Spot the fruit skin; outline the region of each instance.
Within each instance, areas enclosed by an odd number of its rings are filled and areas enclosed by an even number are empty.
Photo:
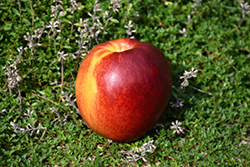
[[[90,128],[97,133],[102,135],[107,138],[119,142],[129,142],[138,139],[148,132],[158,121],[164,112],[168,103],[171,93],[172,77],[170,67],[162,51],[150,44],[145,42],[138,42],[137,40],[125,38],[109,41],[98,45],[92,49],[82,62],[78,72],[76,83],[76,97],[79,110],[82,117]]]

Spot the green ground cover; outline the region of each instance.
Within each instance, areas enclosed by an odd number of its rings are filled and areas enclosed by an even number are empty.
[[[77,1],[41,0],[36,1],[26,0],[8,0],[0,2],[0,129],[0,166],[173,166],[250,166],[250,36],[250,7],[246,2],[242,1],[217,0],[205,1],[198,0],[194,1],[182,0],[173,1],[157,0],[107,1],[81,0]],[[160,48],[166,56],[171,65],[173,80],[172,96],[168,107],[164,115],[155,128],[142,138],[132,143],[117,143],[109,140],[97,134],[87,127],[79,114],[75,99],[74,86],[79,64],[93,47],[100,43],[122,37],[133,37],[138,40],[148,42]]]

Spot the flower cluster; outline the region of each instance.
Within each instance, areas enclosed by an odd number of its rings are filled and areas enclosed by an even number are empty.
[[[56,121],[58,121],[62,127],[62,123],[66,124],[67,118],[68,118],[68,114],[66,113],[64,113],[64,118],[62,121],[61,118],[60,114],[59,114],[57,109],[55,107],[51,107],[53,108],[50,108],[51,112],[56,114],[57,118],[52,121],[52,123]]]
[[[175,99],[177,99],[176,102],[170,102],[170,106],[174,108],[178,108],[183,106],[184,105],[184,101],[183,101],[179,99],[181,92],[183,89],[184,88],[188,86],[189,86],[189,84],[188,79],[192,77],[196,77],[197,75],[198,70],[195,70],[193,67],[190,72],[186,71],[184,72],[183,76],[180,77],[180,79],[184,79],[185,80],[181,83],[181,87],[177,98]],[[194,87],[191,87],[199,91],[204,93],[208,93]]]
[[[8,81],[8,85],[10,92],[11,95],[11,89],[15,88],[19,88],[19,83],[22,79],[22,77],[18,74],[18,70],[17,65],[22,62],[21,61],[20,59],[23,52],[23,47],[20,47],[17,49],[19,53],[17,56],[17,59],[15,60],[11,58],[9,59],[14,62],[10,65],[6,67],[3,67],[4,70],[5,68],[7,72],[4,74],[8,76],[7,83]]]
[[[86,44],[89,43],[89,40],[87,40],[88,36],[88,27],[89,27],[87,23],[89,21],[85,19],[84,22],[81,18],[80,20],[80,24],[84,26],[84,29],[80,27],[77,28],[77,30],[79,33],[78,35],[76,32],[75,36],[80,38],[80,40],[76,40],[76,43],[78,43],[79,48],[75,53],[77,56],[79,58],[83,56],[86,56],[87,52],[88,53]]]
[[[239,20],[240,20],[240,22],[236,28],[233,30],[235,31],[240,27],[244,20],[246,15],[248,15],[250,12],[250,5],[249,7],[248,2],[244,3],[244,1],[238,1],[240,5],[241,6],[237,9],[241,10],[242,16],[243,17],[236,19]]]
[[[92,47],[93,41],[94,40],[98,45],[99,43],[99,41],[98,36],[103,28],[104,30],[103,25],[100,21],[100,17],[98,15],[97,17],[97,12],[103,11],[102,10],[100,7],[100,3],[96,0],[94,5],[93,14],[89,13],[87,14],[91,17],[91,21],[89,18],[84,19],[80,19],[79,23],[74,24],[79,27],[77,29],[78,33],[75,34],[75,36],[80,38],[80,40],[78,39],[77,38],[76,43],[78,43],[79,48],[75,53],[77,56],[78,60],[78,64],[79,62],[80,57],[85,56]],[[104,17],[105,18],[109,16]],[[89,44],[88,46],[86,45]]]
[[[187,16],[188,20],[187,23],[190,24],[194,21],[193,20],[192,21],[191,16],[195,14],[195,12],[199,11],[197,9],[197,7],[201,4],[202,0],[195,0],[195,4],[191,6],[194,10],[195,11],[192,11],[190,15]],[[189,24],[187,28],[182,28],[184,29],[178,31],[180,32],[178,33],[183,34],[184,37],[187,37],[187,32],[189,28],[190,25]]]
[[[62,26],[63,18],[62,18],[65,14],[65,13],[61,4],[63,4],[63,2],[59,0],[53,0],[54,5],[51,5],[51,10],[52,12],[51,16],[53,18],[49,21],[49,25],[48,25],[45,27],[51,30],[46,34],[48,34],[48,38],[53,40],[54,42],[54,51],[57,53],[56,41],[60,39],[61,39],[60,34],[62,31]],[[52,30],[52,37],[50,34]]]
[[[125,154],[127,154],[125,155],[127,156],[122,159],[128,162],[137,161],[141,159],[145,162],[147,162],[147,161],[144,156],[146,156],[147,151],[148,152],[153,153],[156,148],[155,144],[154,146],[153,144],[154,140],[152,140],[148,142],[144,144],[142,144],[144,145],[138,148],[131,148],[133,149],[127,152],[125,151],[121,151],[118,153]]]
[[[75,1],[77,0],[70,0],[70,1],[72,8],[68,8],[67,11],[71,12],[72,14],[76,11],[82,9],[80,8],[79,7],[80,4]]]
[[[198,70],[194,70],[194,68],[192,68],[190,72],[186,71],[184,72],[183,76],[180,77],[180,79],[184,79],[184,80],[181,84],[182,87],[187,87],[189,84],[188,79],[194,77],[198,76],[197,75]]]
[[[109,8],[111,8],[113,12],[119,12],[119,8],[123,7],[120,5],[121,0],[110,0],[110,1],[112,5],[113,6],[109,6]]]
[[[44,131],[40,140],[41,140],[45,133],[47,129],[46,127],[42,127],[40,123],[39,124],[37,128],[36,126],[35,128],[34,123],[32,119],[32,115],[34,111],[32,109],[31,113],[29,109],[26,111],[28,112],[23,114],[29,116],[31,123],[32,124],[29,124],[25,127],[27,128],[23,128],[19,127],[18,123],[15,123],[11,121],[10,124],[13,126],[15,133],[30,133],[30,136],[33,136],[33,133],[36,131],[38,135],[40,132],[40,130],[44,130]]]
[[[40,43],[40,39],[41,39],[43,33],[47,31],[45,31],[45,26],[43,22],[43,27],[40,29],[38,29],[34,30],[34,34],[30,34],[29,32],[25,33],[27,34],[23,36],[26,41],[28,41],[28,47],[26,47],[23,49],[25,50],[29,48],[31,51],[31,56],[34,56],[34,50],[36,46],[42,46],[42,43]]]
[[[75,108],[78,114],[80,114],[79,110],[76,106],[75,104],[76,100],[76,99],[71,100],[73,99],[71,99],[73,95],[74,94],[69,94],[69,92],[62,92],[62,96],[60,96],[68,102],[64,105],[67,106],[71,106]],[[73,113],[73,111],[69,111],[72,113]]]
[[[249,14],[250,12],[250,5],[249,7],[248,2],[244,3],[245,4],[241,3],[239,8],[237,9],[241,10],[242,14],[242,20],[244,20],[245,16]]]
[[[8,87],[11,89],[19,87],[18,81],[19,83],[22,79],[22,78],[18,73],[18,72],[17,68],[12,68],[9,66],[6,67],[4,67],[2,68],[7,70],[7,72],[5,73],[8,77],[8,81],[7,79],[8,85]]]
[[[133,27],[131,19],[128,24],[128,26],[126,25],[123,27],[127,28],[126,33],[127,33],[127,37],[134,38],[134,36],[131,36],[133,32],[134,34],[136,31],[137,30],[132,30]]]
[[[190,7],[195,8],[199,6],[202,1],[203,0],[195,0],[195,4]]]
[[[103,14],[103,18],[107,19],[106,20],[106,22],[103,28],[103,32],[102,39],[103,40],[105,33],[106,28],[109,21],[111,20],[111,21],[113,20],[112,15],[114,12],[119,12],[119,8],[123,7],[120,5],[121,0],[110,0],[111,6],[109,6],[109,9],[113,9],[108,13],[108,11],[105,11]]]
[[[100,21],[100,17],[96,15],[97,13],[98,12],[102,10],[101,8],[100,10],[100,2],[99,4],[97,0],[96,0],[94,6],[93,12],[95,13],[92,14],[88,13],[88,15],[92,18],[91,25],[90,27],[88,23],[89,21],[89,19],[85,19],[83,22],[85,23],[83,24],[86,31],[85,32],[87,35],[87,37],[90,41],[90,45],[91,43],[91,39],[94,39],[98,45],[99,43],[97,38],[103,27],[102,28],[102,23]]]

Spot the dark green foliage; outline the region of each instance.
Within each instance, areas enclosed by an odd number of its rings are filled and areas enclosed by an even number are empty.
[[[66,9],[73,8],[70,1],[64,2],[60,11],[64,11],[63,15],[58,18],[52,17],[51,5],[60,4],[51,0],[32,1],[32,9],[29,0],[9,0],[0,3],[0,129],[0,166],[49,166],[124,166],[131,165],[140,166],[148,164],[152,166],[218,166],[250,166],[250,157],[250,62],[250,23],[249,14],[242,15],[241,5],[236,1],[202,1],[199,5],[198,1],[176,1],[136,0],[129,2],[128,7],[126,0],[122,1],[118,12],[113,12],[112,17],[105,26],[107,19],[102,15],[106,10],[110,13],[110,2],[106,0],[99,3],[102,10],[96,12],[102,24],[94,28],[94,32],[100,30],[99,35],[93,38],[84,37],[83,40],[91,40],[83,49],[86,53],[99,43],[118,38],[127,37],[126,26],[130,19],[136,32],[132,34],[137,40],[151,43],[161,49],[165,54],[171,65],[173,77],[173,85],[171,102],[175,103],[177,99],[184,101],[184,106],[178,108],[168,107],[160,122],[164,127],[157,126],[141,139],[131,143],[119,143],[111,142],[92,131],[86,126],[77,111],[74,92],[74,87],[78,66],[84,57],[76,54],[79,46],[76,40],[80,40],[78,29],[83,26],[79,20],[89,18],[88,24],[91,28],[93,19],[87,13],[94,14],[94,0],[85,0],[79,1],[79,8],[72,13]],[[153,139],[156,147],[153,153],[147,152],[143,159],[129,163],[125,161],[126,154],[121,154],[121,150],[127,152],[133,148],[137,149]],[[8,88],[7,66],[14,70],[13,62],[16,62],[17,73],[22,78],[14,88]],[[179,96],[180,85],[183,80],[179,79],[185,71],[189,71],[193,68],[198,70],[196,78],[189,79],[189,86],[185,87]],[[36,35],[35,30],[43,28],[43,22],[47,32],[32,40],[33,44],[38,44],[32,49],[28,46],[29,41],[25,40],[24,35]],[[181,120],[185,133],[174,134],[170,126],[176,120]],[[51,21],[58,21],[62,18],[61,31],[56,31],[55,35],[49,27]],[[19,47],[25,47],[18,62]],[[69,54],[64,59],[59,59],[63,52]],[[138,155],[142,152],[138,151]]]

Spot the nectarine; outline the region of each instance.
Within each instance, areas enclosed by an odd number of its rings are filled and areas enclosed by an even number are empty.
[[[95,46],[84,59],[81,64],[78,73],[76,83],[76,94],[77,104],[81,115],[84,120],[91,129],[107,138],[120,142],[127,142],[135,140],[141,137],[149,131],[158,121],[164,112],[168,103],[171,93],[172,77],[170,67],[164,55],[161,50],[151,44],[127,38],[123,38],[110,41]]]

